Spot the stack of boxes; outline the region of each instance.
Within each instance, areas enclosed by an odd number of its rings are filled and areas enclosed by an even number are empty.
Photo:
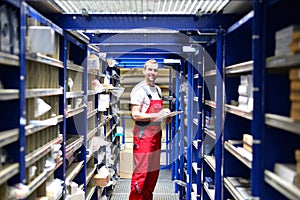
[[[291,41],[289,47],[290,45],[290,50],[295,53],[296,53],[300,52],[300,29],[299,31],[300,27],[300,26],[296,26],[297,28],[297,30],[293,31]]]
[[[290,87],[290,92],[291,108],[290,117],[295,120],[300,121],[300,69],[290,69],[289,76],[290,82],[291,80]]]
[[[253,109],[253,97],[252,93],[253,85],[253,78],[251,74],[249,75],[242,75],[240,80],[240,84],[238,88],[239,97],[238,98],[238,107],[243,110],[245,110],[251,112]]]
[[[284,28],[280,30],[275,33],[275,56],[279,56],[283,55],[292,54],[291,48],[296,50],[299,51],[299,46],[298,44],[300,39],[299,32],[297,33],[299,34],[295,34],[296,32],[300,30],[300,26],[298,25],[291,25],[289,26]],[[295,41],[293,38],[295,37]]]
[[[300,121],[300,69],[295,68],[291,69],[290,68],[289,76],[290,82],[291,80],[290,87],[290,92],[291,108],[291,112],[290,114],[292,119]],[[288,33],[289,33],[290,43],[289,41],[290,50],[291,52],[296,53],[300,51],[300,26],[298,25],[292,25],[286,28]]]

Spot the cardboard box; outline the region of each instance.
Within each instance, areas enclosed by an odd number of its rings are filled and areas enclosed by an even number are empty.
[[[244,149],[251,153],[253,152],[252,148],[253,147],[249,145],[245,143],[244,142],[243,147]]]
[[[243,142],[250,146],[254,145],[253,144],[253,136],[249,134],[243,134]]]
[[[292,81],[299,81],[300,79],[300,69],[290,69],[289,72],[289,79]]]
[[[290,87],[291,91],[300,91],[300,81],[292,81]]]
[[[297,41],[292,41],[289,46],[290,46],[290,50],[295,53],[299,52],[300,50],[300,40],[295,40]]]
[[[300,91],[290,91],[290,100],[293,101],[300,101]]]
[[[292,110],[291,113],[291,118],[297,121],[300,121],[300,112],[298,111]]]
[[[108,183],[110,180],[110,174],[107,170],[107,172],[103,172],[95,175],[94,178],[94,185],[96,186],[105,187]]]
[[[297,162],[300,162],[300,149],[296,149],[295,152],[295,158]]]
[[[134,169],[133,152],[133,149],[125,149],[121,151],[120,152],[120,157],[119,174],[120,178],[123,178],[128,179],[132,178],[132,174]]]

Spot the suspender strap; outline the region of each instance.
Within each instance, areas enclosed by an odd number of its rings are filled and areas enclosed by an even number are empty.
[[[147,97],[148,95],[149,100],[152,100],[152,96],[147,89],[143,86],[144,92],[145,90]]]
[[[144,92],[145,90],[147,97],[148,95],[149,100],[152,100],[152,96],[147,89],[143,86]],[[158,88],[155,86],[157,92],[160,99],[162,99],[161,94],[159,92]]]
[[[162,99],[162,97],[160,93],[159,92],[158,88],[156,86],[156,90],[160,99]]]

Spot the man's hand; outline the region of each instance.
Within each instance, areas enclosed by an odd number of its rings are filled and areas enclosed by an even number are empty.
[[[153,114],[156,116],[154,120],[153,120],[154,122],[158,121],[162,121],[163,119],[166,123],[170,123],[172,120],[172,118],[171,117],[165,118],[164,116],[168,115],[170,113],[170,109],[166,108],[162,109],[160,112]]]

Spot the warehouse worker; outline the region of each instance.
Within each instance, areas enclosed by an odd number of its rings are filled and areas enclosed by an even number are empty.
[[[143,72],[145,77],[143,81],[136,85],[132,90],[130,95],[132,108],[131,106],[132,117],[135,122],[133,130],[134,138],[134,143],[133,150],[135,167],[132,175],[131,190],[129,200],[153,200],[153,193],[159,174],[160,164],[160,160],[161,138],[162,134],[161,125],[162,121],[169,123],[172,118],[168,118],[165,120],[161,120],[163,115],[170,113],[170,109],[163,109],[163,102],[161,96],[161,90],[155,83],[155,81],[158,76],[158,63],[153,59],[147,61],[144,65]]]

